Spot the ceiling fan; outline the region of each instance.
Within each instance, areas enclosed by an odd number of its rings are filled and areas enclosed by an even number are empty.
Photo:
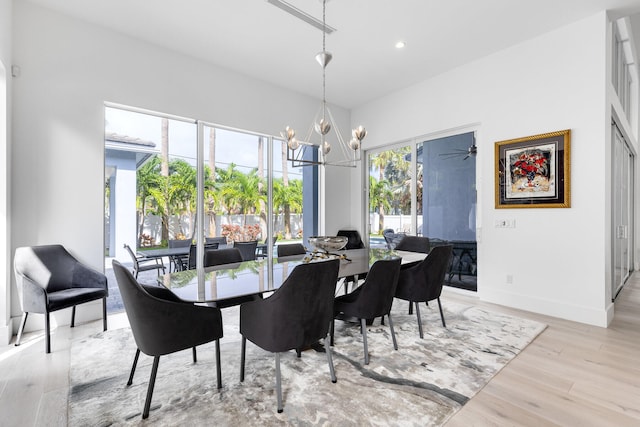
[[[446,159],[454,158],[464,156],[462,160],[465,160],[470,157],[475,157],[477,154],[477,147],[475,143],[475,136],[473,139],[472,145],[466,149],[453,149],[452,152],[438,154]]]

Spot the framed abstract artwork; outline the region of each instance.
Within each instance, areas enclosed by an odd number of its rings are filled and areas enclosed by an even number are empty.
[[[564,130],[555,132],[496,142],[495,147],[495,208],[570,208],[570,130]]]

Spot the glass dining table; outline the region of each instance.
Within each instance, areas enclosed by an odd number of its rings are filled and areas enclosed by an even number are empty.
[[[180,298],[186,301],[201,303],[213,303],[228,300],[232,300],[238,297],[261,294],[274,291],[281,286],[295,266],[308,262],[321,262],[338,256],[340,260],[339,278],[365,274],[373,263],[378,260],[401,257],[403,266],[415,264],[423,260],[428,254],[412,252],[369,248],[337,251],[331,254],[315,254],[298,255],[280,258],[262,258],[257,260],[177,272],[163,275],[158,278],[159,284],[169,289]]]

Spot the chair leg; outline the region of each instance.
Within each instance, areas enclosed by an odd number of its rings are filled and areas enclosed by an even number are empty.
[[[276,374],[276,382],[277,404],[277,412],[282,414],[283,410],[282,398],[281,381],[280,358],[280,353],[276,352],[275,354]]]
[[[75,320],[76,308],[75,304],[72,308],[72,313],[70,326],[72,329],[75,325]]]
[[[409,315],[413,314],[413,304],[410,300],[409,303],[409,308],[408,313]]]
[[[107,329],[107,299],[105,296],[103,299],[103,331],[106,331]]]
[[[148,418],[149,414],[150,406],[158,368],[160,356],[155,356],[153,361],[152,370],[149,382],[145,404],[142,416],[143,420],[144,419]]]
[[[193,362],[194,364],[197,363],[197,356],[196,349],[195,345],[192,349],[193,358]]]
[[[334,346],[334,333],[335,323],[335,319],[333,319],[331,320],[330,329],[330,346]]]
[[[394,347],[394,350],[398,350],[398,348],[395,334],[392,319],[390,313],[387,314],[388,318],[391,334]]]
[[[369,364],[369,358],[368,349],[367,336],[366,319],[360,319],[363,338],[365,362],[365,366]]]
[[[329,367],[332,384],[337,382],[337,378],[335,374],[335,371],[332,358],[332,354],[329,343],[329,338],[327,335],[325,338],[325,343],[324,343],[326,351]]]
[[[50,353],[51,351],[50,336],[50,316],[49,312],[45,312],[45,339],[46,353]]]
[[[221,369],[220,345],[220,344],[219,340],[215,340],[216,354],[216,368],[217,384],[217,388],[220,389],[222,388]]]
[[[140,352],[139,348],[138,350],[137,348],[136,352],[131,370],[129,379],[127,383],[127,386],[130,386],[132,383],[137,364],[139,358]]]
[[[245,377],[245,363],[246,343],[246,339],[243,335],[242,339],[241,348],[240,374],[240,381],[243,382]]]
[[[415,306],[418,324],[419,331],[419,335],[422,340],[423,338],[423,330],[421,320],[420,312],[419,307],[419,305],[416,301]]]
[[[24,312],[23,314],[21,323],[18,332],[15,344],[15,346],[19,346],[20,344],[22,334],[27,320],[28,314],[28,312]]]
[[[446,329],[446,325],[443,313],[442,305],[441,304],[440,299],[438,296],[437,300],[441,317],[442,323],[444,328],[445,327]]]

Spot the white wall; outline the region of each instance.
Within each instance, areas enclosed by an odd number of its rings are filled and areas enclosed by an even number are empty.
[[[9,186],[10,162],[10,150],[9,142],[11,138],[10,124],[11,120],[11,70],[11,30],[12,0],[0,0],[0,343],[8,343],[11,337],[11,331],[10,288],[9,284],[11,275],[10,252],[9,204],[10,190]]]
[[[318,100],[258,81],[143,42],[66,17],[26,2],[17,2],[14,6],[13,61],[21,67],[22,75],[14,83],[12,203],[12,251],[19,246],[57,242],[64,245],[81,260],[99,270],[103,270],[104,100],[275,135],[288,124],[301,130],[308,127],[318,107]],[[332,111],[339,122],[349,124],[349,113],[333,106]],[[341,201],[350,200],[348,186],[343,185],[337,198]],[[17,297],[13,291],[11,314],[20,315]],[[332,183],[346,172],[339,172],[329,177]],[[93,317],[100,317],[99,304],[95,304]],[[334,215],[329,215],[327,227],[333,228]],[[68,323],[66,312],[58,321]]]
[[[477,128],[478,242],[478,295],[483,300],[605,327],[612,316],[612,305],[606,295],[611,281],[605,271],[609,256],[606,249],[609,224],[606,218],[609,165],[608,154],[609,123],[606,117],[606,14],[603,12],[492,55],[363,106],[352,111],[352,122],[365,124],[369,131],[367,148],[471,125]],[[494,142],[555,131],[571,129],[571,209],[494,209]],[[495,229],[493,223],[499,219],[515,219],[515,229]],[[362,187],[362,173],[355,178],[352,188],[353,195]],[[513,275],[513,284],[506,284],[506,275]],[[359,213],[362,205],[354,207]]]

